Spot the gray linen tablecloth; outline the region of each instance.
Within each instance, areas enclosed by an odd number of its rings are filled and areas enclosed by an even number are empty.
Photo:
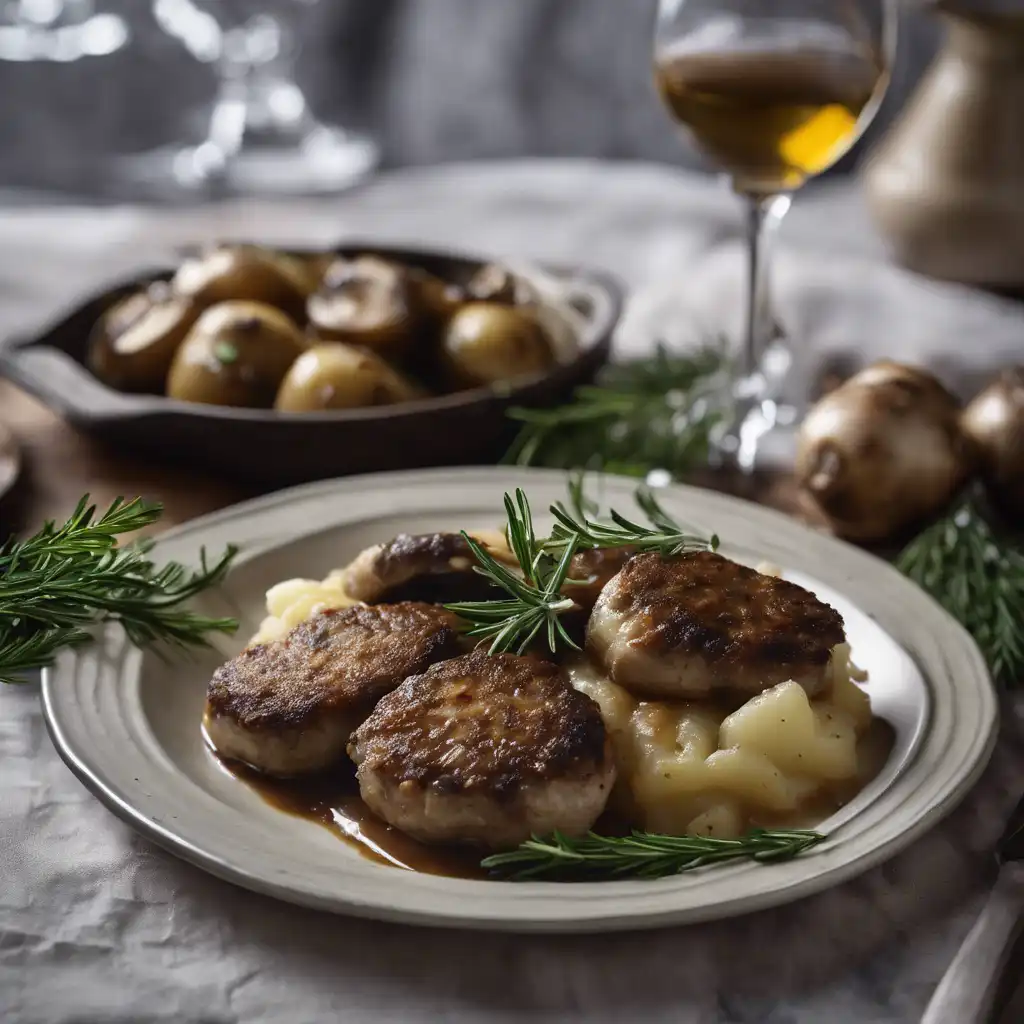
[[[93,800],[58,759],[44,729],[35,686],[0,691],[0,1020],[14,1024],[65,1024],[383,1022],[567,1021],[696,1024],[908,1024],[916,1020],[977,911],[992,869],[990,851],[1022,780],[1021,702],[1005,702],[1004,738],[984,780],[945,824],[879,869],[816,898],[739,920],[647,934],[527,938],[417,930],[301,911],[216,881],[145,842]],[[528,162],[438,169],[394,175],[327,202],[239,203],[183,212],[13,206],[0,215],[0,331],[33,328],[91,286],[169,257],[177,245],[226,236],[312,244],[359,238],[464,247],[501,255],[594,263],[618,273],[635,291],[619,339],[620,352],[640,351],[658,337],[685,342],[697,322],[709,330],[738,322],[741,259],[736,201],[708,180],[650,166]],[[778,313],[801,353],[793,387],[806,388],[826,366],[888,355],[931,363],[961,392],[1022,352],[1022,316],[1017,303],[914,277],[887,264],[854,187],[830,185],[800,197],[781,235],[775,279]],[[1003,1020],[1024,1021],[1020,996]]]

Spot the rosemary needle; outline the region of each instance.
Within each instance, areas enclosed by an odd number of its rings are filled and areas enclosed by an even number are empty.
[[[507,599],[447,604],[446,608],[473,625],[467,635],[491,640],[490,653],[524,652],[543,629],[549,650],[554,654],[560,642],[577,649],[559,617],[576,606],[562,589],[590,581],[567,578],[575,552],[595,548],[631,547],[638,551],[659,551],[665,556],[717,546],[717,537],[709,541],[688,533],[661,508],[648,488],[642,487],[636,491],[636,502],[652,524],[648,528],[612,511],[610,524],[588,518],[594,507],[585,495],[581,476],[570,477],[570,501],[573,511],[558,503],[550,508],[557,521],[551,537],[540,539],[536,538],[530,504],[522,488],[503,497],[507,519],[506,534],[509,546],[519,563],[520,575],[499,563],[469,535],[462,532],[478,564],[473,568],[509,595]]]
[[[569,636],[558,616],[573,607],[573,601],[561,594],[576,547],[575,543],[565,544],[557,561],[545,553],[535,535],[529,503],[522,489],[516,489],[515,498],[505,493],[504,501],[507,517],[506,538],[520,565],[522,576],[517,576],[499,563],[476,541],[463,530],[463,534],[478,563],[474,568],[511,596],[507,600],[455,603],[444,606],[473,625],[466,635],[491,639],[490,654],[525,651],[543,628],[550,651],[555,652],[559,640],[576,649],[577,645]]]
[[[232,632],[237,626],[235,619],[206,617],[183,606],[186,601],[222,580],[236,552],[230,546],[213,565],[201,551],[199,568],[194,571],[174,562],[157,567],[147,556],[152,544],[147,540],[120,546],[119,537],[156,522],[162,513],[162,506],[118,498],[101,515],[85,496],[64,525],[49,522],[34,536],[0,546],[0,682],[17,682],[26,671],[48,665],[61,648],[81,645],[93,639],[87,629],[98,621],[120,621],[132,643],[142,646],[162,641],[181,646],[205,645],[208,632]]]
[[[1002,685],[1011,687],[1024,683],[1024,550],[1017,542],[998,536],[984,516],[977,498],[971,495],[911,541],[897,559],[897,567],[933,597],[970,632],[983,654],[994,679]]]
[[[718,537],[704,538],[690,533],[674,520],[658,503],[649,487],[642,485],[635,491],[634,499],[650,523],[649,527],[636,523],[614,510],[609,513],[610,523],[592,519],[581,513],[585,501],[571,492],[572,513],[560,502],[550,508],[557,521],[551,536],[545,543],[545,550],[556,551],[571,540],[581,549],[632,547],[636,551],[656,551],[667,557],[690,551],[716,550],[719,543]]]
[[[711,864],[747,859],[763,862],[788,860],[810,849],[827,837],[815,831],[755,829],[737,840],[687,835],[677,836],[635,831],[627,836],[604,836],[592,832],[583,837],[571,838],[557,832],[545,839],[535,836],[515,849],[491,855],[481,862],[494,875],[514,881],[541,880],[590,881],[622,879],[651,879],[670,876]]]
[[[722,346],[708,346],[687,354],[671,354],[661,345],[652,356],[606,367],[601,373],[597,385],[577,388],[570,403],[553,409],[513,408],[508,415],[524,424],[504,460],[510,464],[550,466],[570,469],[584,465],[626,475],[643,476],[652,469],[665,469],[677,477],[707,462],[710,437],[723,418],[713,399],[728,363]]]

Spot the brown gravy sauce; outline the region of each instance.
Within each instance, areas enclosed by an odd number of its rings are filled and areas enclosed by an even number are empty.
[[[355,776],[355,766],[347,759],[329,771],[297,779],[280,779],[267,776],[244,764],[214,755],[227,771],[251,787],[269,804],[279,810],[309,820],[326,828],[370,860],[407,870],[451,877],[486,879],[488,873],[479,865],[483,854],[477,850],[426,845],[390,826],[374,815],[360,797]]]
[[[477,849],[425,845],[384,823],[371,812],[359,795],[354,766],[348,759],[330,771],[298,779],[279,779],[267,776],[241,763],[214,755],[224,769],[256,791],[272,807],[323,826],[368,859],[402,869],[450,877],[485,880],[489,875],[479,864],[483,854]],[[769,827],[809,828],[829,817],[852,799],[881,772],[893,748],[896,734],[890,724],[875,717],[858,743],[860,771],[856,778],[828,789],[794,815],[755,817],[752,824]],[[614,836],[628,832],[629,824],[608,813],[598,820],[594,831]]]

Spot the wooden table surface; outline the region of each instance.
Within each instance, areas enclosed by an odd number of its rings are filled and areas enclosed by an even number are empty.
[[[10,494],[0,500],[0,535],[32,532],[48,519],[64,520],[85,492],[102,507],[118,496],[140,496],[163,503],[165,511],[160,524],[165,528],[256,495],[254,490],[179,467],[171,467],[112,448],[74,430],[43,405],[8,382],[0,381],[0,423],[8,428],[20,448],[23,474]],[[788,477],[763,477],[748,485],[708,473],[693,482],[736,493],[814,522],[814,516],[802,505],[792,482]]]
[[[74,430],[44,406],[9,383],[0,380],[0,421],[10,430],[21,450],[22,473],[11,494],[0,502],[0,533],[32,532],[47,519],[66,519],[82,495],[88,492],[96,503],[104,506],[117,496],[141,496],[164,503],[163,526],[170,526],[252,496],[253,491],[178,467],[167,467],[134,455],[122,453]]]

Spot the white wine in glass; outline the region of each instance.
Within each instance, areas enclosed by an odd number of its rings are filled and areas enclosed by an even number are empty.
[[[735,190],[747,199],[750,269],[745,306],[745,328],[731,394],[726,397],[732,426],[718,442],[719,454],[748,472],[755,467],[758,443],[779,421],[778,395],[789,361],[784,344],[774,337],[775,325],[767,299],[766,246],[790,204],[790,193],[833,165],[858,139],[873,116],[886,87],[895,37],[895,7],[887,0],[661,0],[653,63],[659,92],[676,122],[688,129],[698,147],[730,179]]]

